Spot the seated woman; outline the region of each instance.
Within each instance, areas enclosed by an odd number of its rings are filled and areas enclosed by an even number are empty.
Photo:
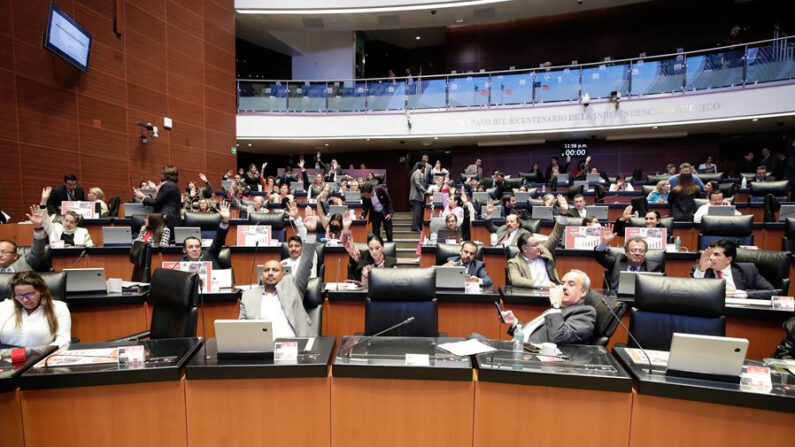
[[[64,302],[55,300],[41,276],[34,272],[19,272],[14,275],[10,282],[13,297],[0,303],[0,344],[10,345],[22,347],[32,347],[52,344],[62,347],[68,345],[71,339],[71,319],[69,310]]]
[[[635,191],[632,185],[626,181],[626,177],[622,174],[617,174],[616,178],[616,182],[610,185],[609,190],[610,192],[623,191]]]
[[[202,198],[198,201],[194,212],[202,214],[213,214],[218,213],[214,206],[214,203],[207,199]]]
[[[326,183],[322,173],[318,173],[314,175],[314,180],[311,185],[308,192],[310,197],[315,198],[321,194],[326,187]]]
[[[707,155],[705,161],[698,166],[697,171],[699,173],[717,173],[717,165],[713,164],[713,159],[711,155]]]
[[[254,213],[268,213],[271,211],[267,207],[267,201],[266,197],[262,196],[255,196],[252,200],[252,204],[247,207],[246,211],[248,216]]]
[[[107,217],[109,213],[108,205],[105,200],[105,196],[103,191],[98,187],[90,187],[86,195],[87,201],[91,201],[99,204],[101,209],[100,214],[101,217]]]
[[[670,183],[666,180],[662,180],[656,184],[655,190],[649,193],[646,199],[647,203],[651,204],[656,203],[667,203],[668,199],[668,195],[671,188]]]
[[[633,216],[633,207],[630,205],[625,208],[622,217],[617,219],[614,225],[614,232],[618,235],[624,237],[626,227],[630,226],[630,220]],[[644,227],[649,228],[663,228],[661,221],[662,218],[660,213],[656,210],[648,210],[644,216]],[[666,237],[668,243],[672,243],[674,239],[672,232]]]
[[[141,227],[139,234],[135,240],[148,243],[154,247],[163,246],[168,246],[170,242],[170,238],[171,234],[170,230],[166,225],[161,213],[149,213],[146,218],[144,226]]]
[[[540,165],[537,163],[533,163],[530,171],[529,172],[530,175],[525,178],[526,181],[532,183],[544,183],[544,175],[540,168]]]
[[[370,270],[374,268],[395,268],[397,263],[396,258],[389,256],[385,256],[383,252],[384,243],[379,235],[369,234],[367,241],[368,250],[364,257],[355,245],[350,229],[352,221],[349,217],[344,217],[343,222],[342,242],[351,259],[356,265],[349,273],[348,277],[363,288],[368,288]]]

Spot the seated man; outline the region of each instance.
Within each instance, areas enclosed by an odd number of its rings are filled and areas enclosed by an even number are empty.
[[[750,181],[755,182],[764,182],[776,180],[768,175],[767,166],[765,165],[761,165],[756,168],[755,177]]]
[[[560,279],[556,271],[555,264],[554,251],[564,233],[567,219],[565,214],[557,217],[552,233],[542,244],[536,236],[529,233],[522,234],[518,239],[517,247],[521,250],[519,254],[507,262],[508,276],[508,284],[516,287],[537,288],[547,288],[553,284],[560,284]]]
[[[466,267],[466,276],[468,282],[476,282],[485,288],[489,288],[494,284],[486,270],[484,262],[476,259],[476,255],[478,247],[473,241],[467,240],[462,243],[461,248],[460,255],[448,258],[447,266],[462,266]]]
[[[303,300],[307,290],[315,244],[317,223],[316,216],[306,216],[305,225],[310,234],[304,241],[299,266],[289,275],[285,275],[281,264],[275,260],[268,261],[264,266],[261,276],[262,286],[248,290],[243,294],[240,304],[239,319],[259,319],[271,321],[273,325],[273,338],[296,337],[311,337],[318,336],[321,328],[314,325],[303,305]]]
[[[587,212],[585,208],[586,204],[585,197],[581,194],[576,194],[573,198],[573,208],[568,210],[568,217],[574,217],[583,218],[587,217]],[[562,215],[567,215],[562,209],[560,213]]]
[[[632,238],[625,242],[624,247],[624,254],[616,256],[607,250],[608,243],[617,235],[613,232],[613,225],[608,223],[602,230],[600,237],[600,244],[595,247],[594,251],[596,261],[608,270],[605,275],[608,288],[614,292],[618,290],[618,284],[621,271],[640,272],[663,272],[663,265],[658,263],[646,260],[646,254],[648,246],[646,241],[642,238]]]
[[[207,250],[202,250],[201,240],[195,237],[188,237],[183,242],[183,256],[176,262],[203,262],[207,261],[212,262],[212,269],[220,269],[217,259],[224,244],[229,227],[230,205],[225,202],[221,202],[219,206],[219,214],[223,217],[211,245]]]
[[[509,245],[516,246],[518,240],[521,235],[526,234],[531,235],[528,231],[520,227],[521,222],[518,215],[514,214],[510,214],[506,217],[506,221],[505,225],[496,228],[492,222],[491,218],[487,217],[485,221],[488,232],[497,234],[498,245],[508,246]]]
[[[46,254],[47,236],[43,227],[44,213],[41,212],[37,206],[32,206],[30,212],[27,216],[33,225],[33,240],[31,248],[25,257],[20,257],[18,253],[18,248],[15,242],[7,240],[0,240],[0,272],[14,273],[28,271],[43,271],[47,260],[45,258]]]
[[[573,269],[563,276],[561,285],[551,287],[549,297],[551,308],[546,310],[538,317],[523,325],[523,330],[525,342],[541,343],[548,342],[559,344],[581,344],[588,343],[591,339],[595,330],[596,320],[596,311],[592,306],[584,304],[585,297],[590,289],[590,279],[585,273],[579,270]],[[512,336],[518,322],[512,311],[506,310],[501,314],[505,322],[510,325],[508,332]]]
[[[701,255],[697,264],[691,270],[691,276],[695,278],[717,278],[726,280],[726,295],[730,297],[742,297],[746,293],[736,293],[740,290],[747,293],[748,298],[769,299],[774,292],[774,288],[759,272],[756,266],[752,263],[742,263],[734,262],[736,255],[736,244],[728,240],[722,239],[713,242]]]
[[[731,204],[728,201],[724,200],[723,192],[719,189],[714,189],[708,194],[709,203],[703,205],[698,208],[694,215],[693,219],[695,223],[701,223],[703,216],[707,215],[710,206],[727,206]],[[735,209],[734,213],[735,217],[741,215],[741,213]]]
[[[287,242],[288,252],[288,257],[281,260],[282,267],[289,267],[290,272],[295,272],[300,264],[303,246],[303,240],[307,238],[308,231],[304,222],[299,213],[299,210],[296,202],[291,202],[288,207],[288,216],[293,220],[297,234],[290,237]],[[312,252],[312,264],[310,278],[317,278],[317,252]],[[314,219],[314,214],[311,207],[306,207],[305,212],[308,219],[311,215]]]

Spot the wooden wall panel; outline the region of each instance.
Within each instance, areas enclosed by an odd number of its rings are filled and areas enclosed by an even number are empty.
[[[236,165],[236,157],[227,152],[235,141],[234,2],[209,2],[207,9],[214,17],[205,19],[205,2],[192,0],[124,0],[125,26],[121,35],[114,34],[113,2],[106,0],[75,0],[58,3],[64,10],[92,33],[94,37],[88,72],[83,73],[42,47],[41,38],[46,22],[49,0],[0,0],[0,59],[9,62],[0,69],[0,142],[5,168],[0,174],[0,207],[17,219],[24,219],[24,206],[37,202],[42,186],[60,184],[65,173],[76,173],[83,187],[100,186],[108,197],[121,194],[124,201],[130,199],[130,184],[145,179],[158,180],[163,165],[175,164],[182,169],[180,187],[204,171],[217,183],[222,171]],[[138,122],[150,122],[160,127],[160,137],[146,145],[141,143]],[[174,131],[163,130],[163,119],[166,115],[174,120]],[[212,35],[214,48],[207,49],[203,39],[208,32]],[[208,115],[212,125],[212,135],[205,128]],[[207,97],[208,85],[224,91],[214,91]],[[205,65],[205,54],[214,61],[212,66]]]

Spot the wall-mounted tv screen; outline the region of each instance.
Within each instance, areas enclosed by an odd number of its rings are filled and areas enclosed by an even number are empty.
[[[88,66],[90,50],[92,38],[91,34],[79,25],[52,2],[51,4],[46,31],[44,37],[44,47],[56,54],[82,71],[85,72]]]

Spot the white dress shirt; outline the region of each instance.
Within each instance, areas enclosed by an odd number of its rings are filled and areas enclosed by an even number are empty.
[[[731,268],[731,263],[727,267],[720,271],[721,275],[721,278],[726,280],[726,291],[728,292],[737,290],[735,283],[734,284]],[[706,271],[700,271],[697,267],[693,274],[693,278],[704,278]],[[717,270],[716,273],[716,279],[717,277]]]
[[[370,200],[374,211],[380,213],[384,210],[383,204],[380,202],[375,192],[373,192]]]
[[[69,344],[71,339],[71,320],[70,313],[65,302],[53,300],[55,314],[58,324],[57,334],[51,333],[43,308],[40,306],[30,314],[23,309],[21,313],[22,317],[20,326],[16,328],[15,306],[13,297],[0,302],[0,343],[5,344],[24,347],[32,347],[53,344],[60,346],[65,346]]]
[[[694,223],[701,223],[703,216],[707,215],[710,206],[725,206],[723,205],[716,205],[704,204],[698,208],[694,215]],[[734,213],[735,217],[741,215],[741,213],[735,209]]]
[[[532,260],[522,256],[527,263],[529,268],[532,280],[534,285],[537,286],[551,282],[546,267],[546,261],[539,256]]]
[[[261,306],[260,315],[260,319],[272,322],[273,338],[286,338],[295,337],[295,331],[289,322],[283,309],[277,294],[273,293],[263,292]]]

